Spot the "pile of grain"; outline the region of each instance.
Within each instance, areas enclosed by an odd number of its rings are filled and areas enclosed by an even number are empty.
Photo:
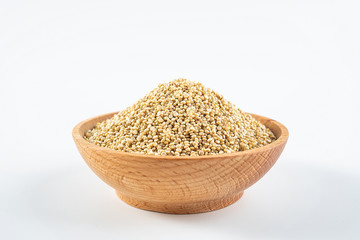
[[[97,124],[93,129],[88,131],[84,136],[88,141],[100,146],[122,151],[158,155],[189,156],[197,156],[230,153],[252,149],[264,146],[272,142],[276,139],[273,133],[262,124],[251,116],[243,112],[221,96],[209,88],[205,88],[202,84],[189,81],[185,79],[178,79],[168,83],[162,84],[141,99],[137,103],[109,119]]]

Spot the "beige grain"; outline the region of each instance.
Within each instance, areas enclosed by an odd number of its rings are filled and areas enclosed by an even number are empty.
[[[276,138],[270,130],[250,115],[243,112],[217,93],[201,84],[183,79],[178,79],[167,83],[161,84],[135,104],[116,114],[111,118],[99,123],[92,129],[86,132],[84,138],[97,145],[125,152],[134,152],[157,155],[184,156],[193,156],[210,155],[237,152],[261,147],[273,142]]]

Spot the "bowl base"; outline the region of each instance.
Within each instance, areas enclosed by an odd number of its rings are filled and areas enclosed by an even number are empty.
[[[243,192],[233,195],[232,196],[214,200],[203,201],[199,202],[187,203],[166,203],[146,201],[141,200],[126,196],[122,195],[117,190],[116,193],[122,201],[132,206],[140,209],[158,212],[174,214],[189,214],[209,212],[223,208],[232,204],[239,200],[243,194]]]

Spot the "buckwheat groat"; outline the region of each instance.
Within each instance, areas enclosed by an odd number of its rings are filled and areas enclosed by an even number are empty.
[[[85,134],[85,139],[100,146],[122,151],[158,155],[191,156],[210,155],[237,152],[257,148],[269,144],[276,139],[273,133],[250,115],[243,112],[221,96],[209,88],[205,88],[202,84],[189,81],[185,79],[178,79],[168,83],[162,84],[141,99],[137,103],[109,119],[99,123]]]

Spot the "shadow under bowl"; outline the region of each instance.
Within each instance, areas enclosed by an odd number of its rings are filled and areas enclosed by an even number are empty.
[[[277,140],[263,147],[234,153],[205,156],[159,156],[136,153],[129,153],[98,146],[84,139],[84,134],[98,123],[112,117],[116,112],[97,116],[81,122],[74,127],[72,135],[79,152],[87,164],[99,178],[116,190],[119,197],[125,202],[137,208],[159,212],[181,214],[198,213],[211,211],[223,208],[237,201],[242,196],[243,191],[259,180],[273,166],[285,147],[289,135],[287,128],[277,121],[258,115],[250,114],[271,130],[275,135]]]

